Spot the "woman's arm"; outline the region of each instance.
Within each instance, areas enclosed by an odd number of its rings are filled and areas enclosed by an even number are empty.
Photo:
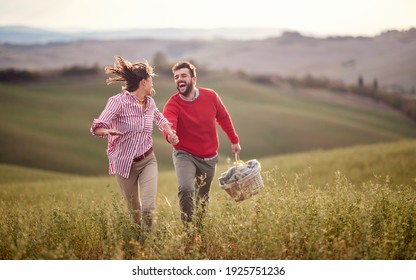
[[[112,96],[114,97],[110,97],[104,109],[98,118],[93,120],[92,127],[91,125],[90,131],[94,136],[105,137],[112,135],[122,135],[122,133],[116,129],[112,127],[112,121],[116,118],[118,114],[121,109],[121,104],[117,100],[116,96]]]
[[[97,136],[104,137],[102,136],[117,135],[123,135],[123,133],[115,129],[108,129],[101,127],[99,127],[94,130],[94,134]]]

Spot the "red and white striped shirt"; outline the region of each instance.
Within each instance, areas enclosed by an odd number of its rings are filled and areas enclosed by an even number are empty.
[[[157,107],[153,98],[146,96],[146,106],[144,110],[135,97],[130,92],[126,91],[110,97],[100,117],[94,120],[90,129],[91,133],[96,136],[95,130],[101,127],[107,129],[115,128],[124,134],[122,135],[106,136],[100,136],[108,139],[108,144],[107,153],[109,161],[109,174],[118,174],[123,177],[128,178],[133,160],[136,157],[142,155],[153,146],[152,131],[153,133],[153,121],[158,126],[161,132],[166,124],[170,124]]]

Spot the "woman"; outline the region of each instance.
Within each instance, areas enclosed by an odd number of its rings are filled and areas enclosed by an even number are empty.
[[[116,82],[125,82],[121,92],[109,98],[107,104],[99,117],[93,121],[90,131],[93,135],[108,138],[108,144],[107,153],[109,161],[109,173],[114,174],[122,193],[134,224],[138,226],[139,231],[137,239],[143,241],[142,234],[147,233],[152,229],[152,213],[155,208],[155,204],[157,188],[157,175],[158,170],[156,158],[152,148],[153,144],[152,136],[153,122],[158,126],[160,130],[168,134],[172,145],[179,142],[175,132],[171,129],[171,125],[158,109],[152,96],[155,92],[153,86],[153,68],[146,62],[132,63],[117,55],[114,67],[105,67],[105,73],[116,75],[107,79],[107,85]]]

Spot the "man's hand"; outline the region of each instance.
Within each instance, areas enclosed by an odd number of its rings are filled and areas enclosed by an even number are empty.
[[[240,144],[238,143],[234,144],[231,145],[232,153],[235,154],[240,154],[241,148]]]

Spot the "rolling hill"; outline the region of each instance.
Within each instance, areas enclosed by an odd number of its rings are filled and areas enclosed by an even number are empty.
[[[76,65],[105,65],[112,64],[114,55],[121,55],[131,60],[147,59],[151,61],[156,52],[163,52],[169,60],[190,59],[197,61],[200,66],[215,70],[245,71],[249,73],[262,74],[277,74],[284,77],[293,76],[302,78],[306,75],[323,76],[331,79],[355,84],[361,75],[366,83],[371,85],[376,78],[380,86],[400,88],[406,91],[410,91],[416,89],[416,28],[403,31],[388,31],[374,37],[339,37],[317,38],[305,36],[296,32],[284,32],[281,36],[277,36],[266,39],[246,40],[204,39],[193,39],[181,40],[171,38],[167,39],[143,38],[120,38],[112,40],[99,40],[93,36],[74,41],[58,41],[41,44],[14,44],[6,43],[0,44],[0,62],[1,68],[12,68],[36,70],[43,69],[54,69]]]
[[[402,139],[416,137],[416,123],[388,107],[365,98],[349,94],[337,94],[316,90],[291,90],[290,88],[262,85],[251,82],[232,72],[206,72],[199,76],[198,85],[213,88],[218,91],[229,110],[241,140],[242,149],[242,159],[260,158],[312,150],[324,150],[357,145],[396,141]],[[100,114],[109,97],[119,91],[119,86],[105,86],[105,75],[75,76],[57,76],[36,83],[20,84],[0,84],[0,116],[4,121],[0,125],[2,136],[0,140],[0,162],[77,174],[103,174],[107,173],[106,141],[92,136],[89,131],[92,120]],[[157,94],[154,98],[160,110],[174,91],[173,78],[161,75],[155,79]],[[158,130],[154,131],[155,148],[161,170],[171,169],[171,146],[165,142]],[[230,146],[224,134],[220,131],[220,151],[222,163],[231,155]]]

